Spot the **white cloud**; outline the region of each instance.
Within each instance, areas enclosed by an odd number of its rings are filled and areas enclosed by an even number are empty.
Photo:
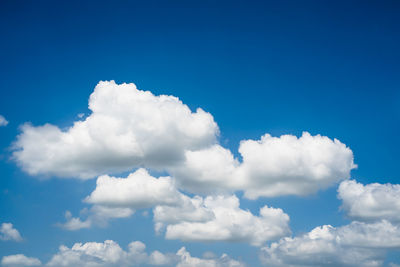
[[[305,131],[302,136],[298,138],[292,135],[283,135],[279,137],[273,137],[268,134],[262,136],[260,140],[243,140],[240,144],[239,151],[242,158],[241,164],[230,151],[218,145],[196,151],[186,151],[184,164],[174,166],[168,169],[176,179],[181,187],[195,193],[211,193],[223,190],[230,191],[243,190],[246,198],[255,199],[262,196],[269,197],[284,195],[306,195],[328,187],[350,177],[350,171],[357,166],[353,162],[353,152],[337,139],[332,140],[320,135],[312,136]]]
[[[127,178],[119,178],[106,176],[102,176],[97,179],[96,188],[84,201],[93,205],[88,212],[80,212],[87,216],[87,219],[82,221],[80,218],[73,218],[69,212],[66,213],[67,222],[62,225],[65,229],[72,230],[77,230],[83,228],[88,228],[95,224],[105,225],[110,218],[119,218],[128,217],[133,214],[134,210],[156,207],[157,211],[157,218],[165,222],[173,222],[185,220],[194,221],[202,221],[211,219],[214,215],[210,210],[202,209],[201,207],[202,198],[196,196],[191,198],[181,193],[176,189],[174,181],[169,177],[162,177],[156,178],[152,176],[144,169],[139,169],[133,173],[129,174]],[[171,212],[179,208],[179,213],[172,214]]]
[[[214,211],[208,207],[204,206],[204,199],[199,196],[195,196],[191,198],[185,195],[181,194],[182,201],[179,205],[173,206],[157,206],[153,209],[154,219],[156,223],[156,228],[157,232],[167,224],[176,224],[182,222],[206,222],[215,219]]]
[[[169,177],[162,177],[156,178],[152,176],[144,169],[140,169],[124,178],[119,178],[104,176],[98,178],[95,190],[84,201],[93,204],[86,219],[73,218],[69,212],[66,213],[67,222],[62,225],[65,229],[74,230],[91,227],[94,223],[104,225],[109,218],[127,217],[131,215],[135,209],[140,209],[154,207],[153,212],[156,232],[161,233],[165,230],[166,239],[176,239],[196,241],[217,241],[248,242],[254,245],[262,245],[266,240],[276,239],[291,232],[288,226],[289,216],[280,209],[270,208],[266,206],[260,209],[260,216],[255,216],[249,211],[239,209],[239,199],[235,196],[211,196],[204,198],[198,196],[190,197],[183,194],[176,189],[174,181]]]
[[[167,223],[165,237],[168,239],[179,239],[185,241],[203,241],[201,242],[213,241],[246,242],[252,245],[259,246],[269,240],[273,240],[291,233],[288,225],[289,221],[289,216],[280,209],[271,208],[266,206],[260,209],[260,216],[255,216],[249,211],[240,209],[239,204],[239,200],[235,195],[227,197],[225,196],[211,196],[199,201],[200,210],[212,212],[213,216],[211,220],[200,216],[199,221],[185,219],[180,217],[180,207],[170,208],[167,212],[163,211],[163,216],[159,216],[160,208],[156,207],[154,210],[154,217],[156,222],[156,227],[159,227],[158,222],[162,224],[169,221],[171,223]],[[184,219],[172,224],[171,221],[178,221],[179,219]]]
[[[22,238],[18,230],[14,228],[12,223],[2,223],[1,227],[0,228],[0,240],[9,241],[7,240],[18,241],[22,241]]]
[[[329,187],[333,184],[350,177],[350,170],[356,167],[353,162],[353,155],[352,151],[337,139],[332,140],[327,137],[318,135],[312,136],[305,131],[300,138],[290,135],[284,135],[280,137],[273,137],[268,134],[264,135],[259,141],[250,140],[242,141],[240,145],[239,151],[243,158],[243,162],[239,170],[239,174],[249,178],[245,182],[249,182],[244,195],[249,198],[256,198],[260,196],[299,195],[304,195],[316,192],[317,190]]]
[[[168,168],[169,172],[177,179],[178,186],[194,193],[203,194],[216,193],[230,191],[234,191],[238,189],[242,189],[245,184],[243,180],[240,184],[236,172],[240,161],[236,160],[230,150],[226,149],[219,145],[215,145],[210,147],[195,151],[186,151],[185,156],[185,160],[180,164]]]
[[[177,252],[177,256],[179,256],[180,260],[178,264],[175,266],[180,267],[244,267],[245,265],[244,263],[231,259],[228,255],[224,254],[219,258],[217,259],[205,259],[194,257],[192,257],[185,247],[183,247]]]
[[[162,266],[177,266],[181,267],[188,266],[201,266],[206,267],[210,266],[223,267],[241,267],[245,265],[238,261],[232,259],[224,253],[219,259],[204,259],[193,257],[189,254],[183,246],[176,254],[168,253],[162,253],[156,250],[149,254],[147,253],[145,244],[139,241],[132,242],[128,245],[128,249],[124,250],[115,242],[111,240],[107,240],[102,243],[91,242],[85,243],[76,243],[70,248],[65,246],[61,246],[58,253],[53,256],[46,266],[69,267],[81,266],[86,267],[124,266],[141,266],[144,264]]]
[[[267,266],[275,267],[294,266],[382,266],[385,257],[386,249],[400,249],[400,231],[399,227],[386,221],[382,221],[371,224],[360,222],[353,222],[348,225],[336,228],[329,225],[325,225],[314,229],[310,232],[302,236],[291,238],[283,238],[279,242],[273,243],[269,246],[262,248],[261,260]]]
[[[127,178],[118,178],[105,175],[98,178],[96,184],[96,189],[86,198],[86,202],[96,204],[118,207],[128,207],[136,209],[143,208],[150,208],[156,205],[174,205],[180,201],[180,194],[175,187],[174,183],[170,177],[161,177],[157,178],[150,176],[148,172],[144,169],[139,169],[133,173],[129,174]]]
[[[73,231],[86,228],[90,228],[92,224],[91,220],[87,219],[88,220],[83,221],[79,218],[77,218],[73,217],[70,211],[66,211],[65,214],[66,222],[63,224],[59,224],[57,225],[67,230]]]
[[[374,183],[366,185],[363,185],[353,180],[348,180],[341,183],[338,189],[338,198],[343,201],[342,207],[349,217],[361,221],[375,221],[385,219],[394,222],[400,222],[400,185],[396,184],[382,184]]]
[[[175,164],[183,158],[185,150],[195,150],[214,144],[219,130],[211,115],[199,108],[194,113],[176,97],[164,95],[156,96],[150,92],[138,90],[134,84],[122,84],[118,85],[113,81],[99,83],[90,97],[89,109],[93,112],[82,121],[76,121],[72,127],[62,130],[56,126],[49,124],[36,127],[26,123],[21,128],[22,132],[15,141],[13,157],[22,168],[31,175],[53,175],[63,177],[72,177],[89,178],[102,174],[125,171],[141,166],[161,169],[168,165]]]
[[[6,126],[9,122],[3,117],[5,116],[0,115],[0,128],[2,126]]]
[[[129,253],[137,254],[139,259],[146,256],[142,256],[144,248],[144,244],[139,244],[131,243],[128,252],[124,251],[117,243],[111,240],[107,240],[103,243],[89,242],[84,244],[80,243],[76,243],[70,248],[65,246],[61,246],[58,253],[52,257],[50,261],[46,264],[49,266],[55,266],[59,267],[64,266],[80,266],[84,267],[116,265],[125,261]]]
[[[242,140],[239,149],[242,160],[241,162],[233,156],[232,152],[217,144],[218,128],[211,114],[199,109],[194,113],[176,97],[163,95],[155,96],[151,92],[138,90],[134,84],[119,84],[111,81],[99,83],[90,97],[89,102],[90,115],[74,122],[72,127],[65,129],[49,124],[36,127],[25,123],[21,128],[21,132],[14,144],[13,157],[20,166],[31,175],[90,178],[99,175],[127,171],[140,167],[168,171],[176,180],[180,189],[184,189],[196,194],[225,194],[243,190],[246,198],[271,197],[285,195],[307,195],[328,187],[350,177],[350,172],[355,166],[352,151],[338,140],[318,135],[312,136],[306,132],[300,137],[289,135],[276,137],[266,134],[259,140]],[[105,183],[113,179],[105,175],[97,181]],[[99,200],[95,191],[89,200]],[[103,198],[107,189],[99,185]]]
[[[106,176],[102,176],[97,179],[96,188],[89,196],[85,198],[85,202],[115,209],[127,208],[134,209],[155,208],[155,215],[158,221],[173,223],[183,221],[203,221],[212,219],[214,216],[211,210],[205,208],[202,204],[204,199],[195,195],[192,199],[178,191],[172,178],[168,177],[162,177],[156,178],[152,176],[144,169],[139,169],[133,173],[129,174],[127,178],[118,178]]]
[[[4,266],[39,266],[41,265],[41,261],[39,259],[35,258],[28,257],[22,254],[15,254],[17,255],[13,255],[5,256],[3,257],[1,263]]]

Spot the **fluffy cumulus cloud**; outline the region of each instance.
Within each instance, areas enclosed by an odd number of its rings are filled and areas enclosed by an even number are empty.
[[[180,192],[176,187],[172,177],[162,177],[156,178],[152,176],[144,169],[140,169],[124,178],[102,176],[98,178],[95,189],[84,201],[94,205],[88,210],[83,210],[82,215],[88,214],[86,219],[72,217],[70,212],[66,213],[66,222],[60,226],[68,230],[77,230],[90,227],[94,224],[105,225],[109,219],[128,217],[132,215],[135,210],[140,209],[153,208],[155,227],[156,233],[165,233],[166,239],[175,239],[195,241],[219,241],[244,242],[259,246],[267,241],[276,239],[290,233],[289,226],[289,216],[281,210],[265,206],[261,208],[258,217],[249,211],[241,209],[239,199],[234,195],[217,195],[205,197],[197,196],[190,197]]]
[[[73,126],[65,130],[49,124],[36,127],[26,123],[21,128],[21,133],[14,144],[14,150],[13,157],[21,167],[31,175],[52,175],[64,177],[72,177],[89,178],[97,175],[128,170],[140,166],[144,166],[161,169],[168,165],[174,164],[183,158],[185,150],[196,150],[215,143],[219,130],[211,115],[199,108],[194,113],[176,97],[164,95],[156,96],[150,92],[138,90],[134,84],[119,84],[111,82],[100,82],[96,87],[89,100],[89,108],[92,113],[83,120],[75,121]]]
[[[342,207],[349,217],[361,221],[375,221],[385,219],[396,223],[400,223],[400,185],[396,184],[382,184],[374,183],[366,185],[361,184],[353,180],[348,180],[341,183],[338,189],[338,198],[343,201]]]
[[[332,140],[327,137],[318,135],[312,136],[306,132],[300,138],[290,135],[284,135],[280,137],[273,137],[267,133],[258,141],[250,140],[242,141],[240,145],[239,151],[243,159],[243,163],[239,171],[239,175],[247,177],[248,186],[244,194],[250,198],[255,198],[259,196],[298,195],[304,195],[315,192],[319,189],[327,187],[341,180],[349,178],[351,169],[356,167],[353,162],[353,155],[352,151],[337,139]]]
[[[350,177],[350,171],[357,166],[353,162],[353,152],[337,139],[332,140],[320,135],[312,136],[305,131],[300,138],[290,135],[285,135],[278,137],[273,137],[268,134],[262,136],[260,140],[244,140],[240,143],[239,152],[242,158],[242,163],[235,159],[230,151],[218,145],[196,151],[186,151],[184,163],[170,168],[170,172],[175,176],[180,186],[194,193],[205,193],[214,192],[222,189],[234,191],[243,190],[247,198],[255,199],[261,196],[271,197],[283,195],[306,195],[328,187]]]
[[[2,223],[0,229],[0,240],[9,241],[7,240],[16,241],[22,241],[22,238],[18,230],[14,228],[12,223]]]
[[[131,242],[128,246],[127,250],[122,249],[117,243],[111,240],[107,240],[102,243],[93,242],[83,243],[76,243],[70,248],[63,246],[60,247],[58,253],[54,255],[46,265],[46,266],[69,267],[81,266],[84,267],[131,266],[153,265],[154,266],[178,266],[182,267],[186,266],[219,267],[239,267],[244,266],[244,264],[229,257],[228,255],[224,254],[219,258],[207,259],[192,257],[188,251],[183,247],[176,253],[163,253],[157,250],[147,254],[145,244],[139,241]]]
[[[8,122],[5,118],[4,116],[0,115],[0,128],[1,126],[5,126],[9,123]]]
[[[58,253],[52,257],[50,261],[46,264],[49,266],[90,266],[126,266],[133,265],[145,262],[147,259],[147,255],[145,251],[145,245],[138,241],[130,243],[127,251],[123,250],[117,243],[111,240],[107,240],[103,242],[105,243],[90,242],[82,244],[83,243],[76,243],[70,248],[65,246],[61,246]]]
[[[219,145],[215,145],[210,147],[195,151],[186,151],[185,155],[185,159],[181,164],[169,167],[168,170],[176,179],[179,186],[191,192],[199,194],[220,193],[218,192],[234,191],[244,185],[244,182],[240,183],[236,174],[236,171],[240,164],[238,160],[235,159],[231,151]]]
[[[155,207],[157,205],[183,206],[187,202],[189,198],[180,193],[176,188],[172,178],[168,177],[162,177],[156,178],[150,175],[146,170],[141,168],[124,178],[111,177],[107,175],[100,176],[97,180],[95,190],[83,201],[94,205],[89,209],[83,209],[80,214],[87,217],[84,219],[77,217],[73,217],[69,211],[66,212],[66,222],[59,225],[68,230],[78,230],[84,228],[89,228],[94,225],[98,225],[102,226],[107,225],[108,219],[129,217],[134,213],[136,209],[142,209]]]
[[[200,216],[199,221],[194,220],[192,217],[188,216],[192,220],[186,220],[186,218],[180,218],[181,214],[181,207],[179,206],[173,208],[169,207],[166,212],[163,207],[156,207],[154,210],[154,217],[158,224],[167,223],[165,235],[167,239],[179,239],[185,241],[215,241],[246,242],[257,247],[269,240],[273,240],[286,235],[290,234],[289,224],[289,216],[280,209],[271,208],[267,206],[261,207],[259,216],[252,215],[251,211],[240,209],[239,204],[239,199],[235,196],[209,196],[203,200],[199,198],[199,203],[194,212],[198,212],[198,209],[208,211],[213,215],[211,219],[205,219]],[[189,214],[186,209],[184,214]]]
[[[22,254],[18,254],[14,255],[4,256],[1,261],[1,264],[4,266],[29,266],[39,266],[42,264],[40,260],[36,258],[28,257]]]
[[[139,169],[125,178],[118,178],[105,175],[98,178],[96,184],[96,189],[86,198],[86,202],[91,203],[110,206],[137,208],[150,208],[156,205],[174,205],[180,201],[180,194],[177,190],[172,179],[169,177],[162,177],[156,178],[152,176],[144,169]]]
[[[14,144],[13,157],[20,166],[31,175],[90,178],[99,175],[126,171],[141,167],[168,171],[177,181],[179,188],[184,189],[196,194],[225,193],[244,190],[245,197],[253,199],[263,196],[270,197],[282,195],[306,195],[350,177],[350,172],[355,166],[352,151],[338,140],[318,135],[312,136],[306,132],[300,137],[289,135],[274,137],[268,134],[262,136],[260,140],[242,140],[239,149],[241,161],[235,158],[230,151],[217,144],[218,128],[211,114],[199,109],[194,113],[176,97],[164,95],[157,96],[148,91],[138,90],[134,84],[119,84],[112,81],[98,83],[88,102],[91,114],[74,122],[72,127],[61,129],[55,125],[47,124],[40,126],[25,124],[21,127],[21,132]],[[105,176],[97,181],[106,183],[113,178]],[[104,185],[101,190],[106,190]]]
[[[261,245],[266,241],[278,238],[290,233],[289,226],[289,216],[281,210],[265,206],[261,208],[259,216],[254,215],[249,211],[240,208],[239,199],[234,195],[229,196],[221,195],[209,196],[205,198],[198,196],[190,197],[178,191],[173,180],[169,177],[162,177],[156,178],[152,176],[144,169],[140,169],[124,178],[102,176],[98,178],[95,189],[84,201],[94,205],[90,210],[92,214],[84,222],[79,218],[73,218],[67,213],[67,221],[62,227],[72,230],[90,227],[94,221],[98,221],[102,218],[111,218],[111,215],[100,215],[96,208],[109,209],[111,214],[115,214],[118,209],[122,210],[127,209],[133,210],[154,207],[153,210],[156,232],[160,233],[164,231],[167,239],[175,239],[195,241],[220,241],[247,242],[253,245]]]
[[[387,221],[382,221],[370,224],[362,222],[353,222],[348,225],[336,228],[329,225],[325,225],[317,228],[302,236],[291,238],[287,237],[262,249],[261,258],[262,262],[267,266],[275,267],[294,266],[383,266],[386,251],[389,249],[400,249],[400,230],[398,226],[394,225]]]

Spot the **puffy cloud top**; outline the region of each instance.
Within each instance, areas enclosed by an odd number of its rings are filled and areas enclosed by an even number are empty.
[[[96,188],[86,200],[88,202],[102,205],[137,208],[149,208],[158,205],[173,205],[180,201],[180,194],[177,190],[171,178],[167,177],[154,178],[144,169],[140,169],[135,172],[130,174],[127,178],[118,178],[105,175],[98,178]]]
[[[366,185],[360,184],[353,180],[348,180],[341,183],[338,189],[338,198],[343,201],[342,207],[349,217],[361,221],[375,221],[383,219],[398,223],[400,222],[400,185],[396,184],[382,184],[374,183]]]
[[[93,242],[83,243],[76,243],[70,248],[65,246],[61,246],[58,253],[53,256],[46,266],[69,267],[81,266],[84,267],[101,267],[122,266],[126,267],[131,266],[178,266],[182,267],[186,266],[219,267],[241,267],[245,266],[241,262],[231,259],[228,255],[224,254],[219,258],[211,259],[204,259],[191,256],[189,252],[183,246],[176,254],[168,253],[163,253],[156,250],[149,254],[146,251],[146,245],[138,240],[130,243],[127,250],[123,250],[115,241],[107,240],[102,243]]]
[[[273,197],[283,195],[306,195],[328,187],[350,177],[350,171],[357,166],[353,162],[353,152],[337,139],[332,140],[327,137],[318,135],[312,136],[305,131],[300,138],[290,135],[283,135],[279,137],[273,137],[268,134],[262,136],[260,140],[244,140],[240,142],[239,152],[242,158],[242,162],[237,161],[229,150],[217,145],[197,151],[186,151],[184,164],[176,165],[169,169],[176,179],[180,186],[194,193],[212,193],[224,190],[229,191],[243,190],[247,198],[254,199],[261,197]]]
[[[96,188],[85,200],[95,205],[91,209],[92,215],[85,221],[69,216],[68,220],[64,227],[68,227],[72,230],[91,226],[91,223],[97,220],[112,217],[99,214],[98,209],[110,209],[112,213],[117,214],[117,209],[137,209],[154,207],[153,211],[156,231],[161,232],[165,230],[166,239],[176,239],[196,241],[222,241],[245,242],[258,246],[269,240],[275,239],[290,233],[288,223],[290,217],[280,209],[271,208],[266,206],[260,209],[260,215],[256,216],[248,211],[241,209],[239,199],[235,196],[217,195],[204,198],[197,196],[190,197],[178,191],[173,180],[169,177],[154,178],[145,169],[140,169],[124,178],[119,178],[104,176],[98,177]]]
[[[258,247],[267,241],[276,239],[283,236],[290,234],[289,224],[289,216],[281,210],[265,206],[260,209],[260,216],[255,216],[249,211],[240,209],[239,204],[239,199],[235,196],[208,196],[195,211],[202,210],[208,211],[214,215],[210,218],[202,218],[198,221],[192,220],[186,220],[186,218],[180,218],[181,220],[175,220],[181,212],[181,207],[169,208],[166,213],[161,206],[154,209],[154,216],[156,221],[163,223],[167,222],[166,233],[165,235],[167,239],[179,239],[185,241],[220,241],[245,242]],[[161,217],[159,213],[163,213]]]
[[[334,183],[350,177],[350,171],[357,166],[353,162],[353,155],[352,151],[337,139],[332,140],[327,137],[319,135],[313,136],[306,132],[299,138],[291,135],[284,135],[280,137],[273,137],[267,133],[259,141],[250,140],[242,141],[240,145],[239,151],[243,158],[243,162],[238,174],[248,178],[244,180],[249,184],[244,194],[249,198],[256,198],[260,196],[299,195],[304,195],[315,192],[319,189],[326,188]]]
[[[21,126],[22,131],[14,144],[14,151],[13,156],[19,165],[31,175],[53,175],[63,177],[72,177],[89,178],[106,173],[129,170],[135,167],[144,166],[161,169],[168,165],[174,164],[182,159],[184,151],[202,148],[215,143],[219,130],[211,115],[199,108],[194,113],[176,97],[164,95],[156,96],[150,92],[138,90],[134,84],[119,84],[111,82],[100,82],[96,87],[89,100],[89,109],[93,112],[84,120],[74,122],[73,126],[65,130],[61,130],[56,126],[49,124],[37,127],[27,124]]]

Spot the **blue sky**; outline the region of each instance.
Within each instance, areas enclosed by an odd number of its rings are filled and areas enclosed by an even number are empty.
[[[363,228],[389,221],[396,236],[400,218],[388,214],[399,213],[400,194],[398,172],[398,156],[400,125],[400,67],[399,2],[393,1],[116,1],[112,3],[100,1],[2,1],[0,5],[0,72],[1,82],[0,113],[9,123],[0,128],[0,223],[11,223],[23,240],[0,240],[0,257],[21,254],[39,259],[44,266],[58,253],[60,244],[70,248],[76,243],[115,241],[125,251],[130,242],[138,240],[145,243],[149,254],[154,250],[175,254],[183,245],[193,257],[204,258],[203,253],[210,251],[219,257],[223,253],[250,266],[263,266],[259,256],[262,250],[285,236],[299,240],[317,226],[332,225],[339,232],[350,224]],[[89,118],[88,101],[99,81],[113,81],[117,84],[134,83],[139,90],[151,91],[156,97],[163,94],[178,97],[194,114],[199,107],[211,115],[220,130],[214,142],[228,151],[241,163],[247,159],[238,151],[241,140],[258,140],[267,133],[279,139],[283,134],[301,137],[306,130],[314,139],[319,133],[329,145],[336,138],[351,151],[358,168],[348,168],[337,177],[328,174],[329,186],[321,186],[322,182],[313,180],[316,189],[301,193],[302,181],[292,183],[291,170],[282,169],[282,177],[289,179],[285,187],[298,186],[300,192],[258,196],[255,200],[246,198],[245,191],[252,189],[247,185],[239,187],[223,180],[200,184],[207,189],[218,183],[226,198],[236,194],[242,210],[249,210],[255,217],[263,206],[279,208],[290,217],[289,227],[292,232],[270,239],[266,238],[261,246],[252,246],[247,240],[203,242],[198,240],[166,239],[164,232],[158,235],[154,231],[153,207],[137,208],[133,215],[109,220],[106,225],[96,225],[72,231],[59,226],[67,221],[64,215],[68,209],[76,219],[84,208],[90,209],[94,204],[81,202],[96,189],[96,177],[102,173],[124,178],[143,166],[155,177],[168,175],[185,185],[189,171],[184,169],[182,174],[167,164],[155,169],[152,157],[109,172],[97,168],[104,163],[96,161],[96,153],[92,151],[94,165],[81,167],[80,172],[95,171],[90,179],[81,179],[78,171],[66,175],[48,168],[34,174],[28,170],[47,150],[47,132],[38,134],[46,141],[40,142],[34,138],[19,144],[19,149],[28,151],[32,144],[38,144],[33,153],[23,158],[14,155],[18,135],[27,136],[22,124],[31,122],[33,131],[48,123],[68,132],[75,122]],[[348,175],[375,198],[376,206],[368,208],[361,198],[338,198],[338,187]],[[385,254],[376,256],[380,265],[400,264],[399,252],[400,242],[388,246],[383,234],[381,241],[386,244]],[[215,192],[203,194],[183,185],[176,189],[188,196],[215,196]],[[54,160],[63,168],[72,163],[57,152],[54,157],[45,159],[41,163]],[[281,264],[266,262],[271,266],[291,266],[286,254],[268,251],[282,260]],[[348,153],[342,149],[331,155],[349,164]],[[368,251],[372,255],[383,248],[368,239]],[[271,187],[269,174],[261,173],[262,186]],[[148,146],[169,159],[171,150]],[[388,208],[386,215],[371,216],[368,212]],[[317,159],[331,152],[316,146]],[[342,165],[324,163],[333,174]],[[199,150],[199,146],[190,145],[177,153]],[[249,165],[244,179],[251,179],[253,170]],[[384,201],[378,191],[382,190],[392,197]],[[160,124],[146,117],[145,122],[152,126]],[[168,117],[172,123],[181,123],[179,117]],[[345,259],[335,265],[352,266]],[[106,85],[104,90],[119,91],[111,85]],[[101,103],[108,112],[110,103]],[[77,152],[81,160],[91,160]],[[373,183],[379,183],[380,187],[367,187]],[[355,208],[339,210],[342,205]],[[110,154],[107,163],[116,158]],[[291,161],[281,156],[282,163]],[[149,258],[138,264],[150,263]],[[326,266],[316,261],[316,266]],[[335,244],[341,252],[341,244]],[[205,169],[214,171],[209,165]],[[83,211],[81,221],[86,218]]]

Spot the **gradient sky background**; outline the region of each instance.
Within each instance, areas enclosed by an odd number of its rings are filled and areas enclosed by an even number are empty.
[[[358,169],[351,171],[351,177],[362,183],[399,183],[398,169],[400,141],[400,2],[396,1],[112,1],[0,1],[0,75],[1,81],[0,112],[10,123],[0,129],[0,222],[12,222],[24,238],[23,242],[0,242],[0,256],[21,253],[48,261],[62,243],[69,246],[77,242],[115,240],[124,248],[133,240],[142,240],[149,249],[174,252],[184,245],[196,257],[208,250],[219,255],[224,252],[253,266],[260,266],[257,249],[246,244],[181,242],[154,235],[152,216],[144,217],[138,212],[130,218],[113,220],[107,228],[93,228],[70,232],[57,227],[56,223],[63,222],[66,209],[77,215],[85,205],[81,200],[94,189],[95,179],[84,181],[69,179],[38,179],[23,172],[11,158],[10,146],[20,132],[18,127],[27,121],[35,125],[51,123],[62,128],[71,126],[79,113],[88,114],[88,98],[99,81],[133,82],[140,89],[178,97],[194,111],[198,106],[212,114],[221,131],[220,143],[236,154],[241,139],[257,139],[266,132],[276,136],[287,134],[300,136],[303,131],[339,139],[352,149]],[[241,207],[256,213],[260,207],[266,204],[283,209],[291,217],[290,226],[294,235],[305,233],[322,224],[341,226],[350,222],[339,208],[341,203],[336,196],[337,187],[333,186],[314,195],[303,197],[262,198],[256,201],[241,199]],[[398,251],[389,254],[387,261],[400,264]]]

